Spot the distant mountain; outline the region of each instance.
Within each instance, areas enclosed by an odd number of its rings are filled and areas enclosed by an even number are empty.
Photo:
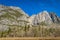
[[[41,12],[38,14],[34,16],[33,14],[30,18],[34,17],[33,21],[31,20],[33,25],[39,25],[41,22],[50,23],[48,24],[52,23],[52,20],[48,12],[46,11],[42,11],[44,12]]]
[[[19,7],[7,6],[0,5],[0,29],[5,29],[10,26],[16,25],[17,26],[25,26],[28,21],[27,17],[28,19],[29,16],[20,8]]]
[[[13,6],[8,6],[0,5],[0,37],[47,37],[51,36],[55,37],[56,36],[60,36],[60,19],[55,13],[51,12],[47,12],[46,10],[41,12],[36,15],[29,16],[29,15],[24,12],[21,8]]]
[[[60,23],[60,19],[55,13],[51,12],[50,11],[50,16],[53,22],[56,23]]]
[[[20,8],[19,7],[7,6],[0,5],[0,26],[1,28],[0,29],[5,29],[9,27],[9,26],[13,26],[14,25],[19,26],[32,25],[38,25],[42,23],[40,22],[43,22],[47,24],[47,25],[50,24],[55,23],[59,23],[60,22],[60,18],[55,14],[52,12],[43,11],[37,14],[38,15],[33,15],[30,17],[28,16],[30,15],[28,15]]]
[[[50,13],[46,11],[44,11],[40,12],[40,13],[36,15],[32,15],[29,19],[30,19],[30,24],[34,25],[38,25],[42,22],[45,22],[47,24],[55,23],[59,23],[60,21],[60,19],[55,13],[51,12]]]

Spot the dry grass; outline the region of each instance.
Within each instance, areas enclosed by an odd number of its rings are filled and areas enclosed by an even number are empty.
[[[13,37],[15,38],[11,37],[13,38],[0,38],[0,40],[60,40],[60,37],[55,37],[57,38],[53,37]]]

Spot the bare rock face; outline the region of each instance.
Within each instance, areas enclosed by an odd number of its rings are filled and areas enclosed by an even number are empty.
[[[52,23],[52,20],[48,12],[46,11],[41,12],[35,16],[33,16],[29,18],[32,19],[32,20],[29,21],[32,21],[31,23],[34,23],[32,25],[39,25],[41,22],[45,22],[45,23],[51,24]],[[33,19],[32,18],[33,18]],[[33,20],[33,21],[32,20]]]
[[[33,23],[35,19],[35,16],[37,15],[32,15],[32,16],[28,18],[29,23],[30,25],[33,24]]]
[[[38,25],[42,22],[46,23],[48,25],[49,24],[56,23],[60,23],[60,18],[55,14],[51,12],[52,13],[50,13],[46,11],[43,11],[39,13],[39,14],[31,16],[29,19],[30,19],[30,24],[34,25]]]
[[[51,12],[50,13],[51,18],[54,23],[59,23],[60,21],[60,19],[55,13]]]
[[[60,22],[60,18],[53,13],[50,13],[46,11],[43,11],[36,15],[33,15],[30,17],[20,8],[19,7],[7,6],[0,5],[0,27],[2,31],[2,29],[7,30],[11,25],[11,27],[14,26],[20,26],[33,25],[38,25],[42,22],[46,23],[47,25],[50,24],[55,23],[59,23]]]
[[[1,29],[7,30],[6,29],[10,26],[16,25],[17,26],[25,26],[27,24],[28,20],[27,18],[29,17],[21,8],[17,7],[9,6],[11,7],[7,6],[0,5],[0,25]]]

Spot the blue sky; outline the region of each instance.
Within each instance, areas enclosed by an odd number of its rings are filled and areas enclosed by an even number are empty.
[[[17,6],[21,8],[28,14],[31,16],[32,14],[36,14],[44,10],[47,10],[49,12],[55,12],[59,17],[60,15],[60,0],[0,0],[0,4],[8,6]]]

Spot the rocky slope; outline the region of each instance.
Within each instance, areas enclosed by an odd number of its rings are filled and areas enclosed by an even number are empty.
[[[10,26],[16,25],[17,26],[24,26],[28,23],[27,19],[28,20],[27,18],[30,17],[26,14],[25,13],[21,8],[17,7],[9,6],[6,6],[0,5],[0,29],[4,29],[4,30],[8,28]]]
[[[55,13],[51,12],[50,11],[50,16],[53,22],[56,23],[60,23],[60,19]]]
[[[0,5],[0,37],[43,37],[43,36],[46,37],[46,36],[60,36],[60,30],[59,29],[60,29],[60,25],[59,24],[55,24],[55,23],[60,23],[60,18],[58,16],[56,16],[56,14],[53,13],[53,12],[47,12],[47,11],[43,11],[39,13],[37,15],[33,15],[29,17],[30,16],[25,13],[25,12],[20,8],[19,7],[13,7],[13,6],[3,6],[3,5]],[[48,25],[48,24],[51,24],[51,25]],[[57,31],[57,34],[56,34]],[[36,26],[36,25],[38,25]],[[55,26],[53,27],[53,26]],[[58,30],[56,31],[56,30]],[[46,26],[47,25],[47,26]],[[58,26],[58,27],[57,26]],[[43,32],[43,33],[42,33]]]
[[[44,22],[48,24],[55,23],[56,23],[60,22],[60,18],[55,14],[52,12],[43,11],[37,14],[38,15],[33,15],[30,17],[20,8],[19,7],[7,6],[0,5],[0,24],[5,25],[9,25],[7,24],[12,25],[21,25],[19,26],[23,25],[21,26],[26,25],[26,23],[30,25],[38,25],[42,22]]]
[[[34,25],[38,25],[42,22],[46,23],[48,25],[49,24],[56,23],[60,23],[60,19],[57,15],[52,12],[43,11],[41,12],[40,13],[36,15],[32,15],[29,19],[30,20],[30,24]]]

